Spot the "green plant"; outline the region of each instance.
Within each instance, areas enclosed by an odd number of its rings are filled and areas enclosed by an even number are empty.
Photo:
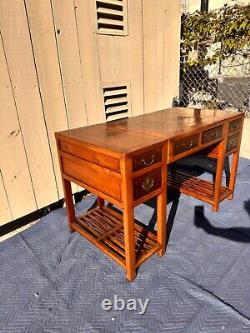
[[[181,45],[182,55],[188,56],[191,51],[197,51],[197,58],[188,57],[184,63],[183,71],[186,66],[190,67],[199,65],[202,66],[220,63],[224,60],[230,57],[233,61],[236,56],[242,56],[243,59],[250,57],[250,5],[244,6],[235,5],[230,7],[226,5],[218,10],[210,11],[207,13],[197,11],[191,14],[188,14],[183,17],[182,26],[182,38]]]

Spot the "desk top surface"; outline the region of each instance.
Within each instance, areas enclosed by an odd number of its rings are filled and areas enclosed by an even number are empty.
[[[227,119],[241,116],[241,114],[236,112],[229,112],[218,110],[207,110],[180,108],[170,108],[164,110],[141,115],[108,123],[101,124],[77,128],[60,132],[56,134],[65,136],[73,140],[96,146],[123,154],[142,149],[147,147],[184,134],[188,134],[194,131],[217,123]]]

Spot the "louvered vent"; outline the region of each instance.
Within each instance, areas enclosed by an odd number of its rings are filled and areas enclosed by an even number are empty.
[[[103,91],[104,105],[105,110],[106,120],[109,121],[120,119],[128,117],[130,109],[129,96],[129,92],[128,85],[121,85],[117,86],[107,86],[103,87]]]
[[[101,34],[122,35],[127,35],[127,0],[96,0],[97,27],[97,32]]]

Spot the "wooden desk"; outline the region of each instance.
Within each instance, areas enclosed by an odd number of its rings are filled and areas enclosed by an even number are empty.
[[[238,113],[228,113],[223,111],[199,110],[179,108],[172,108],[166,110],[135,117],[106,124],[100,124],[56,133],[56,137],[63,183],[69,226],[70,230],[77,231],[111,257],[126,270],[128,280],[132,281],[136,275],[136,270],[145,260],[156,252],[160,255],[164,255],[166,243],[166,196],[167,184],[182,192],[212,204],[214,210],[218,210],[219,202],[233,194],[235,182],[243,121],[243,115]],[[201,150],[205,150],[207,155],[218,158],[215,184],[207,182],[175,172],[170,172],[167,180],[167,165],[173,163],[177,160]],[[98,206],[85,214],[76,217],[72,199],[71,181],[98,195]],[[157,235],[134,220],[134,207],[153,197],[157,197]],[[224,161],[225,156],[233,153],[232,169],[229,187],[221,186]],[[121,215],[104,205],[104,199],[112,203],[123,211]]]

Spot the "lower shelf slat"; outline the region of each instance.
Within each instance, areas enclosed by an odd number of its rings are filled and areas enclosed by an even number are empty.
[[[214,203],[214,184],[211,182],[195,177],[181,171],[174,170],[170,170],[168,174],[168,186],[182,193],[212,204]],[[230,189],[224,186],[221,186],[220,195],[219,201],[222,201],[232,193]]]
[[[125,269],[125,252],[124,235],[122,215],[114,211],[107,207],[99,207],[93,209],[85,214],[76,218],[71,227],[76,230],[103,251],[111,257]],[[146,226],[144,227],[135,222],[135,242],[136,264],[136,268],[144,261],[160,249],[160,246],[157,242],[156,236],[153,232],[148,230]]]

